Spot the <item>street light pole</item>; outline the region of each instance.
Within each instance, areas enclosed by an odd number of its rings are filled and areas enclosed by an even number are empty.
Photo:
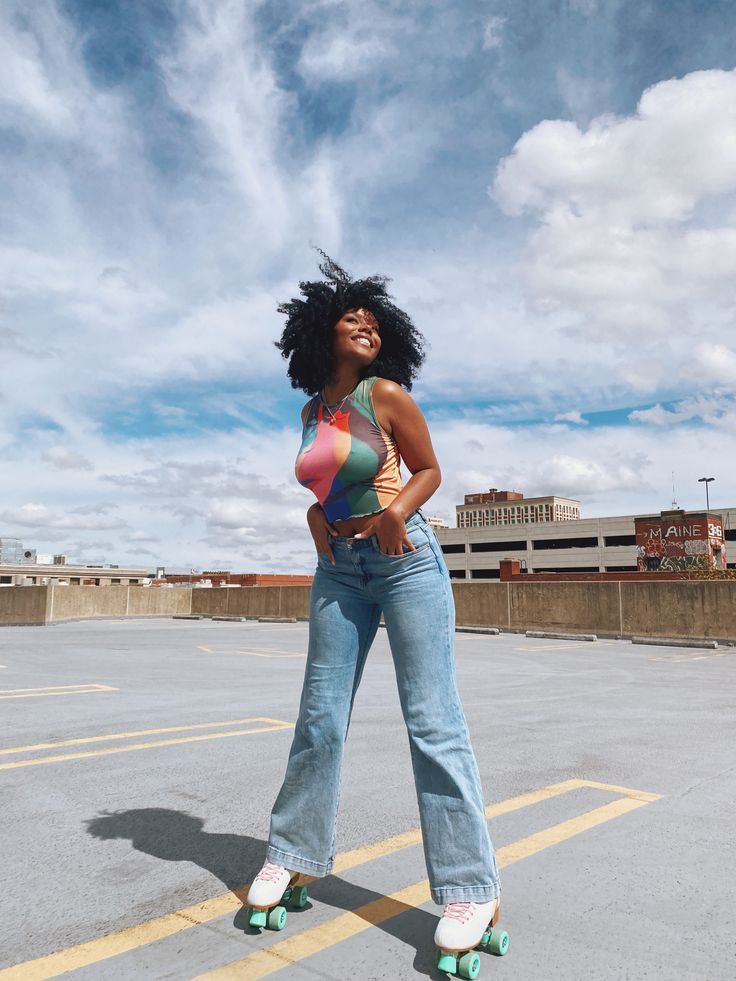
[[[713,477],[703,477],[698,479],[698,482],[702,482],[705,483],[706,499],[706,510],[709,510],[709,490],[708,486],[710,482],[714,481],[716,479]]]

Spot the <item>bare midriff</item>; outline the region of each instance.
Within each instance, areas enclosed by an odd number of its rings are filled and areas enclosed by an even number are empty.
[[[383,512],[378,512],[374,514],[343,520],[337,520],[331,523],[340,537],[352,537],[361,532]]]

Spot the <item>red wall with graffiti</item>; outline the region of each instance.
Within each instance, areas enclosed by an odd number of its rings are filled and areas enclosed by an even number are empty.
[[[658,516],[634,519],[637,549],[637,563],[639,571],[685,571],[699,569],[726,569],[726,553],[722,519],[720,515],[707,512],[694,512],[678,511],[663,512]]]

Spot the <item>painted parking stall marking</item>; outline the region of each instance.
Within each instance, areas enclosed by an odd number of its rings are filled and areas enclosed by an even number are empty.
[[[272,649],[267,648],[227,647],[218,647],[214,648],[203,645],[198,645],[198,649],[206,653],[214,655],[240,655],[271,658],[305,658],[306,654],[297,652]]]
[[[193,981],[255,981],[297,964],[312,955],[361,933],[382,922],[430,901],[429,884],[425,879],[348,912],[339,913],[328,921],[257,950],[243,958],[200,975]],[[237,911],[243,905],[248,888],[246,884],[241,889],[125,929],[0,971],[0,981],[44,981],[134,950]],[[504,846],[496,851],[499,867],[505,867],[555,846],[591,829],[660,799],[662,795],[599,782],[574,779],[540,788],[488,806],[485,813],[490,818],[517,811],[563,794],[586,788],[617,795],[617,799]],[[421,843],[421,832],[414,830],[338,855],[333,872],[337,874]]]
[[[229,721],[201,723],[185,726],[177,726],[88,737],[0,749],[0,757],[18,754],[26,754],[48,749],[60,749],[98,743],[117,742],[121,744],[95,749],[31,757],[10,762],[0,762],[0,770],[5,770],[63,762],[174,745],[269,732],[294,728],[293,723],[264,717],[256,717]],[[163,739],[151,739],[141,742],[133,742],[141,737],[161,735],[176,732],[193,734]],[[225,728],[232,726],[247,726],[244,728]],[[199,730],[219,730],[208,732]]]
[[[111,686],[92,683],[86,684],[55,686],[36,688],[27,688],[7,690],[0,689],[0,699],[11,699],[68,695],[89,694],[101,692],[111,692],[119,690]]]

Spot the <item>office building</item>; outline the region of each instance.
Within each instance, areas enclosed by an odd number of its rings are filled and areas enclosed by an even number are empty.
[[[528,572],[611,572],[636,571],[651,549],[637,542],[636,521],[650,518],[661,525],[662,515],[630,515],[555,521],[543,521],[438,529],[437,534],[452,578],[463,580],[499,579],[499,561],[504,558],[518,559]],[[736,507],[707,512],[722,518],[723,550],[719,561],[728,568],[736,568]],[[691,553],[702,547],[694,542],[687,547]],[[698,518],[703,518],[704,512],[697,512]],[[671,549],[661,552],[664,557]]]
[[[554,496],[525,498],[522,493],[515,491],[503,491],[492,488],[487,492],[465,495],[464,504],[456,506],[457,528],[469,528],[556,522],[580,519],[580,501]]]

